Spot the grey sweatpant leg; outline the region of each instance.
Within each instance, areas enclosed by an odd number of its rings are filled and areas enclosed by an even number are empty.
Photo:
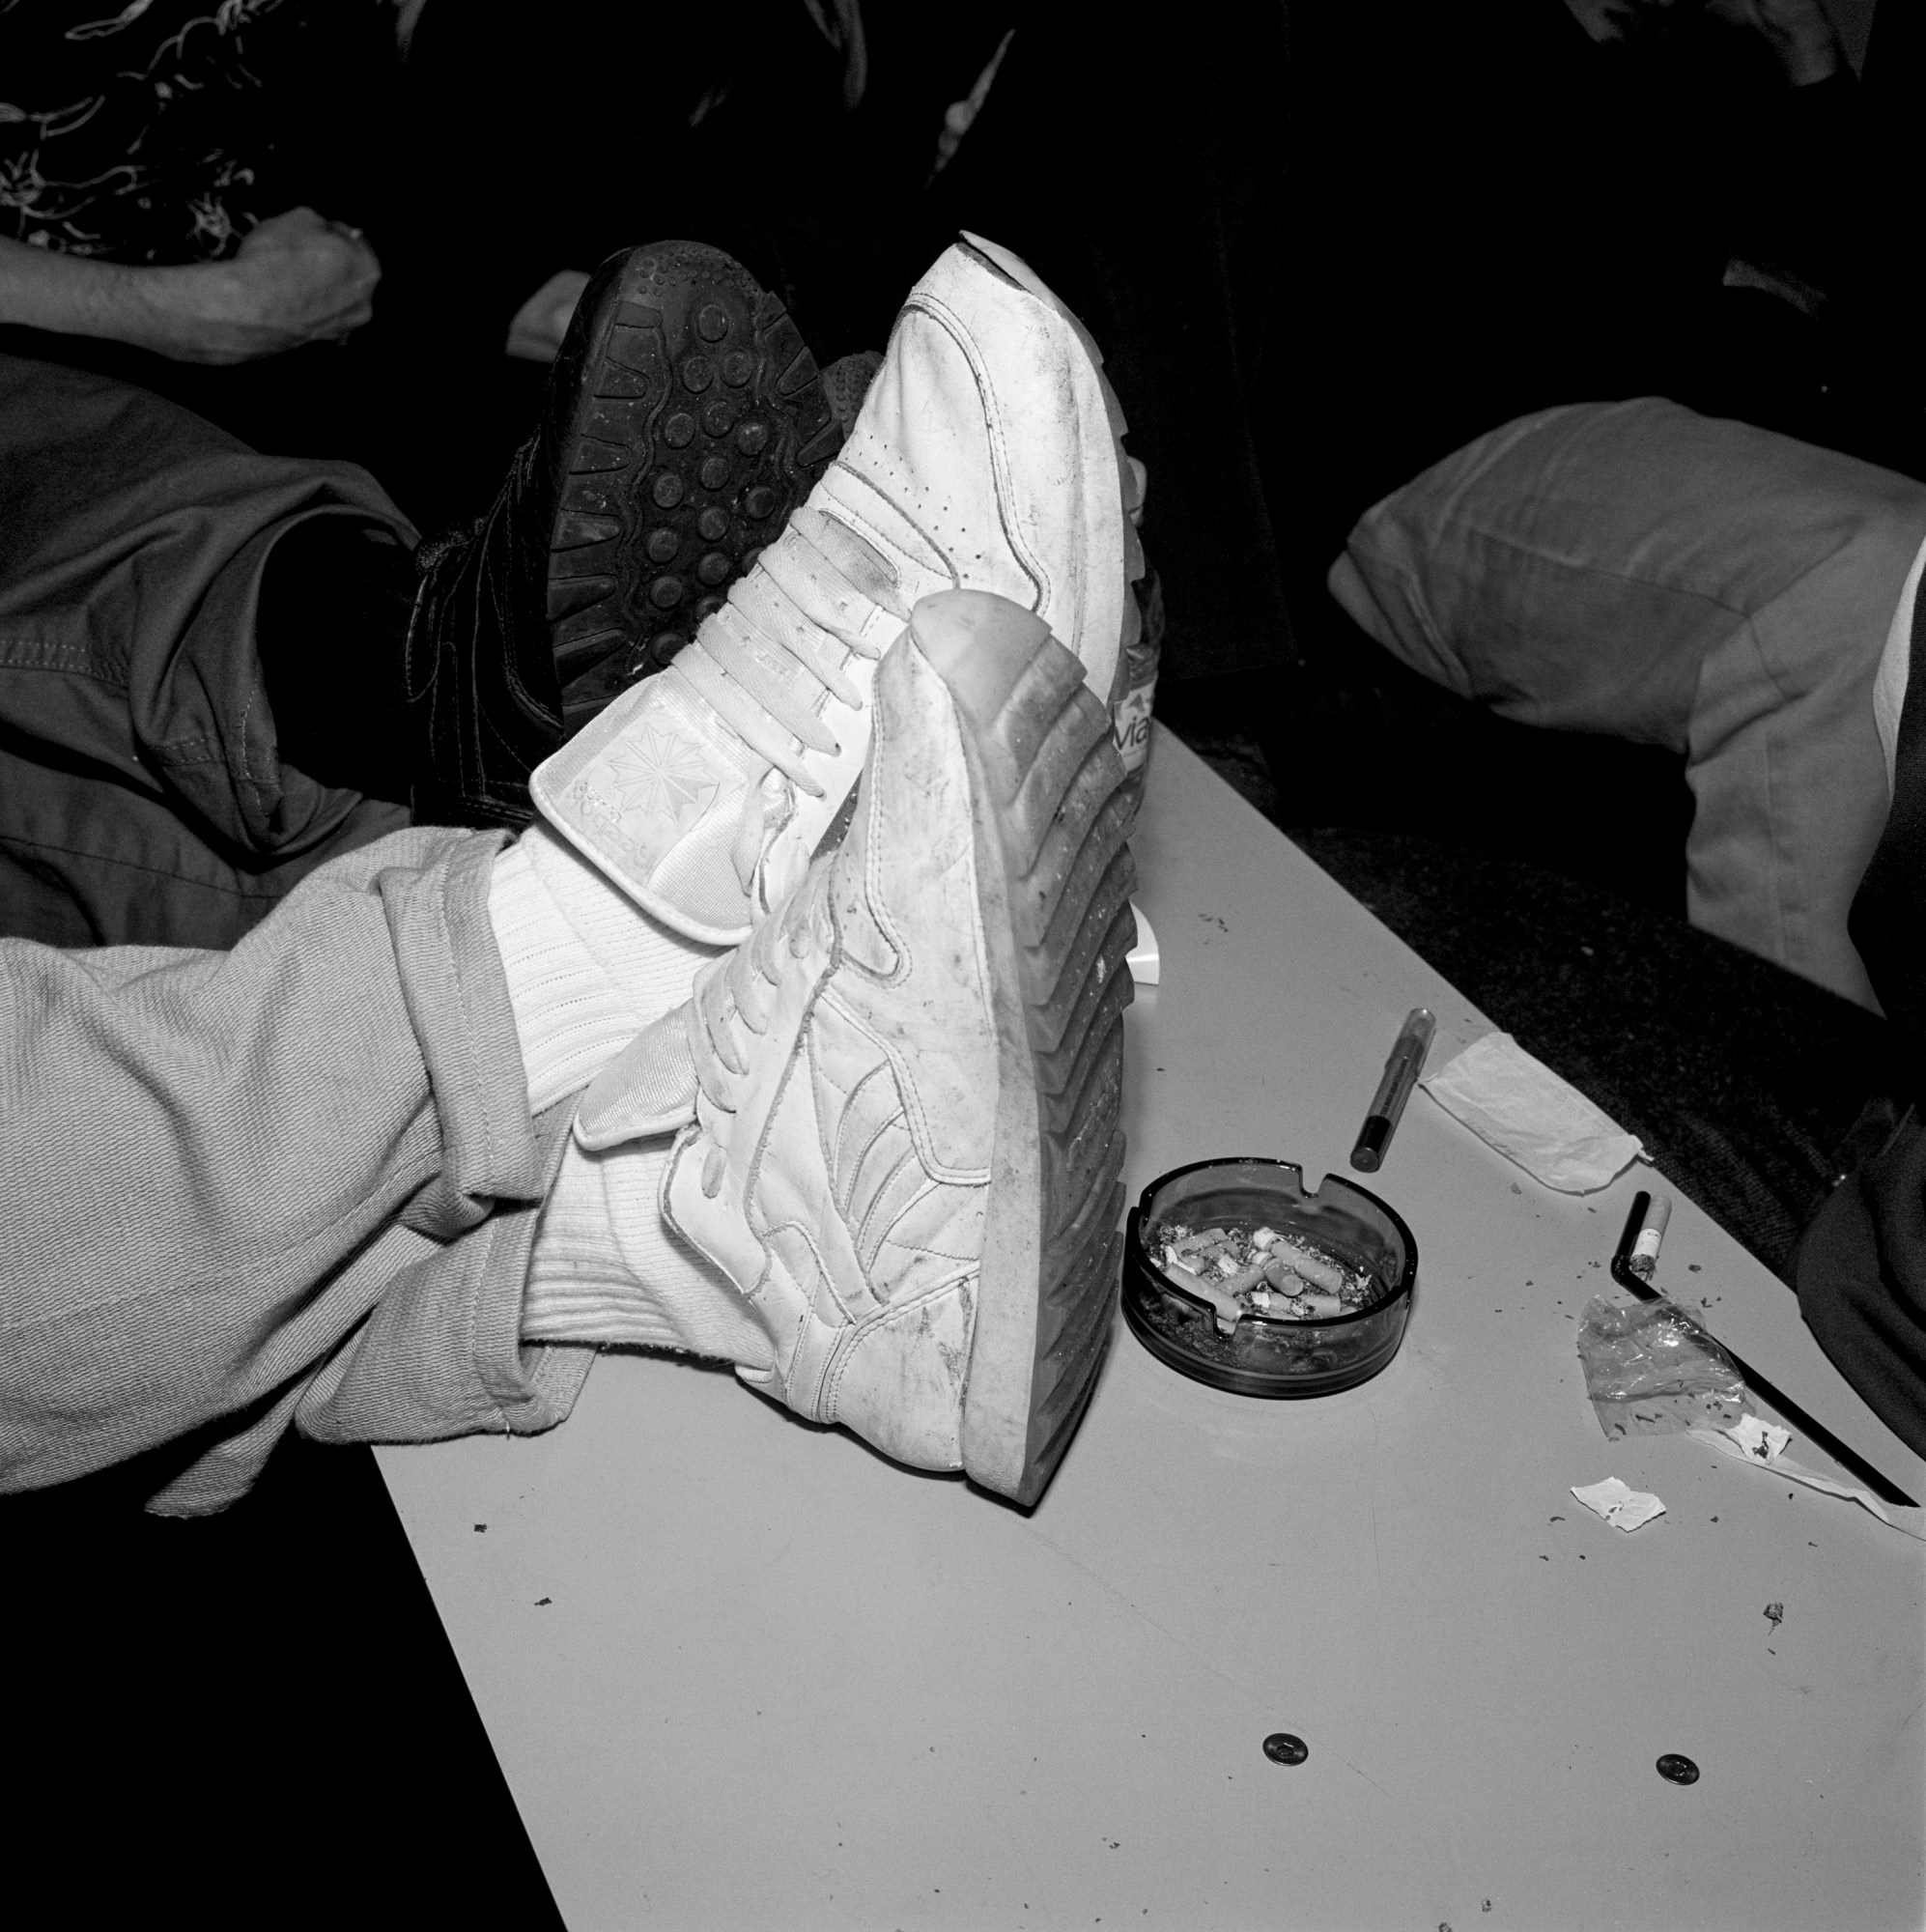
[[[150,1507],[183,1515],[216,1510],[242,1492],[290,1423],[321,1440],[416,1440],[480,1431],[537,1431],[567,1417],[593,1351],[521,1345],[519,1323],[527,1259],[573,1110],[563,1103],[531,1120],[514,1016],[486,902],[499,834],[423,829],[398,833],[320,867],[231,952],[131,947],[74,952],[0,942],[0,1490],[45,1487],[172,1442],[184,1452]]]

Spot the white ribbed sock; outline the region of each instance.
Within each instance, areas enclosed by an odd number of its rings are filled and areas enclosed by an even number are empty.
[[[673,1234],[660,1210],[660,1192],[675,1137],[663,1135],[600,1152],[588,1152],[571,1140],[537,1231],[524,1294],[522,1333],[525,1340],[629,1345],[685,1350],[764,1370],[774,1365],[770,1343],[724,1274]]]
[[[636,1034],[688,998],[695,973],[717,953],[655,922],[547,827],[538,824],[498,856],[493,871],[489,909],[507,980],[533,1113],[580,1091]],[[522,1332],[526,1340],[681,1349],[756,1366],[771,1364],[770,1345],[724,1276],[671,1233],[661,1215],[660,1187],[674,1137],[663,1134],[599,1153],[587,1153],[571,1140],[540,1223],[524,1294]]]
[[[696,971],[717,953],[654,921],[546,826],[536,825],[501,853],[494,867],[488,910],[505,969],[533,1112],[538,1113],[586,1085],[604,1064],[644,1027],[687,999]]]

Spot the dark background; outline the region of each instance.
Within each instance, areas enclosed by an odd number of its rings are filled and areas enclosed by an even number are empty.
[[[901,293],[960,225],[1015,246],[1090,324],[1152,475],[1146,536],[1170,611],[1159,714],[1497,1019],[1641,1133],[1775,1266],[1889,1043],[1877,1021],[1683,927],[1683,846],[1691,802],[1667,753],[1508,725],[1394,666],[1327,599],[1322,576],[1363,508],[1469,438],[1539,405],[1657,392],[1922,473],[1921,374],[1910,347],[1922,11],[1880,6],[1862,76],[1793,94],[1731,37],[1691,29],[1622,49],[1593,46],[1554,0],[1203,0],[1162,15],[1087,5],[868,4],[869,93],[845,116],[838,61],[793,0],[744,0],[702,14],[562,0],[522,14],[432,1],[407,74],[335,72],[309,101],[316,206],[369,229],[387,268],[376,325],[353,344],[251,373],[150,373],[263,445],[366,460],[425,529],[478,512],[532,416],[546,372],[500,355],[508,315],[549,274],[630,242],[681,235],[725,245],[786,298],[822,360],[882,343]],[[167,1914],[199,1925],[553,1923],[553,1910],[369,1453],[286,1444],[254,1495],[218,1520],[165,1523],[138,1510],[166,1471],[146,1465],[0,1506],[13,1738],[0,1792],[22,1889],[32,1874],[50,1922],[97,1924]],[[937,128],[1013,21],[1019,29],[987,105],[952,163],[931,182]],[[1778,264],[1826,298],[1809,308],[1721,282],[1734,252]],[[1714,988],[1726,1037],[1676,1003],[1685,979]],[[1748,1119],[1772,1125],[1770,1154],[1733,1143]]]

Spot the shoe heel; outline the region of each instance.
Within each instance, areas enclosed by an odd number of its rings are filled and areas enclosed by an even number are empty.
[[[912,618],[916,639],[954,700],[971,762],[980,912],[998,1005],[1000,1047],[997,1140],[961,1427],[964,1466],[973,1479],[1028,1506],[1041,1495],[1068,1445],[1100,1370],[1118,1295],[1120,1218],[1122,1014],[1133,991],[1124,960],[1134,937],[1124,777],[1104,705],[1086,688],[1079,661],[1030,613],[985,593],[958,592],[924,600]]]

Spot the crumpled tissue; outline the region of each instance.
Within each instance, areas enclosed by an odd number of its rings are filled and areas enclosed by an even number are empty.
[[[1612,1477],[1594,1485],[1572,1488],[1571,1494],[1613,1526],[1628,1533],[1665,1512],[1665,1506],[1656,1494],[1631,1491],[1620,1478]]]
[[[1432,1098],[1481,1138],[1554,1190],[1586,1194],[1606,1185],[1644,1151],[1639,1140],[1622,1129],[1560,1076],[1518,1047],[1510,1035],[1494,1032],[1484,1036],[1421,1084]]]
[[[1747,1412],[1732,1427],[1717,1430],[1694,1428],[1688,1432],[1690,1439],[1723,1454],[1767,1469],[1770,1473],[1816,1491],[1855,1502],[1883,1522],[1916,1540],[1926,1540],[1926,1510],[1884,1503],[1866,1490],[1822,1475],[1783,1455],[1793,1438],[1789,1431]]]

